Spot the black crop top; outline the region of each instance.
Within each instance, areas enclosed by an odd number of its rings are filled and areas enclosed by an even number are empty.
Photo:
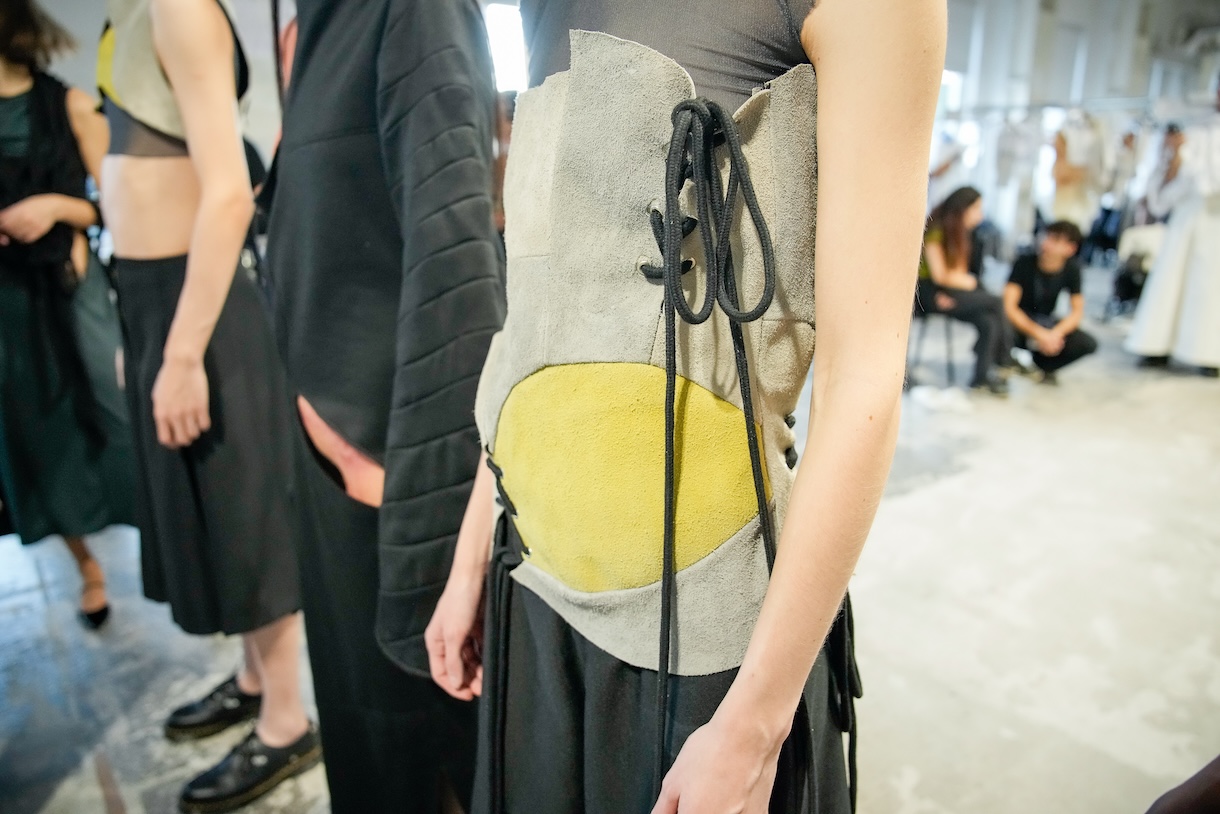
[[[697,93],[715,101],[732,111],[749,98],[753,91],[797,66],[809,62],[799,38],[801,27],[816,0],[519,0],[529,59],[530,87],[540,85],[547,76],[570,68],[569,29],[596,31],[631,40],[654,49],[676,61],[692,76]]]

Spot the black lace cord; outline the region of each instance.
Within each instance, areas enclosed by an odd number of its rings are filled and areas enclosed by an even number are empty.
[[[649,219],[665,261],[660,268],[646,264],[640,268],[647,278],[662,281],[665,287],[666,381],[666,440],[663,557],[661,581],[661,609],[657,687],[657,739],[654,784],[658,796],[668,765],[670,661],[676,582],[675,551],[675,411],[677,370],[676,323],[679,316],[691,326],[708,321],[717,302],[729,320],[742,396],[755,492],[769,570],[774,564],[775,542],[763,477],[763,466],[754,413],[742,324],[760,319],[772,302],[776,283],[774,248],[752,185],[735,122],[717,103],[698,98],[678,104],[673,111],[674,130],[667,159],[664,217],[654,211]],[[741,193],[762,247],[765,286],[758,302],[747,311],[740,306],[731,255],[730,234]],[[693,262],[681,259],[681,240],[698,226],[707,264],[705,297],[696,312],[686,301],[681,282],[682,275],[693,268]],[[678,198],[687,179],[693,179],[698,221],[681,216]],[[722,185],[714,151],[721,137],[729,152],[728,184]]]
[[[513,588],[511,570],[521,562],[520,553],[514,549],[510,518],[518,515],[502,484],[503,471],[487,453],[486,464],[494,475],[499,499],[505,510],[497,524],[486,584],[487,631],[491,639],[490,646],[484,654],[484,687],[491,742],[488,779],[490,784],[491,814],[501,814],[504,810],[504,759],[506,752],[506,714],[511,601]],[[518,540],[522,552],[526,550],[523,542]]]

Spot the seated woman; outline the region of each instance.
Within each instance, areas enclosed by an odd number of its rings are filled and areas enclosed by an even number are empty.
[[[940,313],[975,326],[978,331],[978,340],[975,346],[976,362],[971,388],[984,388],[997,395],[1008,394],[1007,384],[996,370],[1012,366],[1010,330],[1005,319],[1002,299],[981,288],[978,278],[968,271],[971,239],[970,232],[984,220],[981,194],[975,188],[963,187],[954,192],[932,211],[925,234],[924,247],[919,270],[918,305],[929,313]]]

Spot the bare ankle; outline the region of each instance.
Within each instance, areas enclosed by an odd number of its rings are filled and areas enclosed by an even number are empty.
[[[256,673],[247,667],[244,667],[237,672],[237,685],[239,690],[244,694],[254,696],[261,695],[262,691],[261,683]]]
[[[302,715],[301,718],[280,720],[266,720],[261,717],[256,726],[256,733],[260,741],[271,748],[282,748],[290,745],[300,739],[309,730],[309,721]]]

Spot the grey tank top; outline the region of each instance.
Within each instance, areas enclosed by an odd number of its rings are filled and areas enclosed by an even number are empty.
[[[816,0],[519,0],[528,55],[530,87],[539,86],[547,76],[570,68],[569,30],[576,29],[601,32],[645,45],[678,62],[692,77],[697,93],[719,103],[732,113],[754,91],[797,65],[809,62],[799,39],[800,28]]]

